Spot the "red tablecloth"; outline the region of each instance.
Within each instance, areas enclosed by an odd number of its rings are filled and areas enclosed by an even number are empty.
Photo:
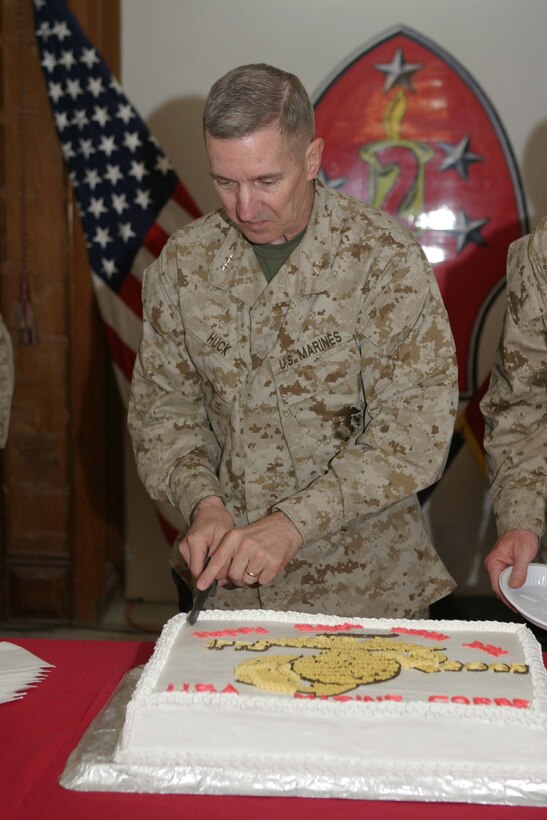
[[[59,787],[58,781],[67,759],[91,721],[115,689],[126,671],[147,661],[153,649],[153,643],[49,640],[41,639],[12,639],[6,634],[3,639],[19,644],[55,666],[44,680],[21,700],[0,705],[0,817],[10,820],[105,820],[127,818],[158,820],[180,818],[187,820],[279,820],[363,820],[385,820],[518,820],[547,819],[547,809],[474,805],[294,798],[96,793],[69,791]]]

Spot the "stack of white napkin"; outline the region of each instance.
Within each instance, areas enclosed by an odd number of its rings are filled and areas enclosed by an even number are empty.
[[[44,678],[52,664],[42,660],[24,648],[8,642],[0,642],[0,703],[16,700],[24,697],[27,689],[34,686]]]

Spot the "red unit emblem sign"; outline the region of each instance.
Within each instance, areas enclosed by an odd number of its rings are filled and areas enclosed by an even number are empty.
[[[480,386],[477,363],[479,339],[484,319],[504,280],[508,243],[527,232],[527,220],[519,175],[508,139],[497,115],[483,91],[460,64],[437,45],[405,27],[387,33],[353,57],[330,78],[315,99],[317,134],[326,141],[321,177],[327,184],[383,209],[404,222],[420,242],[434,270],[448,311],[458,351],[461,399],[470,399]]]

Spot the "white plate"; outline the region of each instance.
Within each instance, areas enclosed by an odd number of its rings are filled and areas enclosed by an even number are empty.
[[[507,601],[534,625],[547,629],[547,565],[531,563],[528,567],[527,578],[523,586],[519,588],[511,588],[508,583],[512,567],[506,567],[500,575],[499,580],[500,589]]]

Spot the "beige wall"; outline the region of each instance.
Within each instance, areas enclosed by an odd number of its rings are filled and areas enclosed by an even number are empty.
[[[180,176],[203,212],[217,205],[209,180],[201,136],[200,119],[204,98],[212,82],[235,65],[263,60],[298,74],[313,96],[339,65],[381,33],[401,23],[432,39],[462,63],[486,93],[504,124],[521,171],[532,227],[547,210],[547,95],[544,88],[547,75],[547,0],[309,0],[122,0],[122,79],[125,92],[146,120],[174,164]],[[458,581],[461,594],[484,593],[488,590],[481,561],[496,537],[483,481],[468,452],[462,452],[428,509],[435,545]],[[142,489],[130,470],[128,492],[128,595],[158,600],[171,596],[164,542]],[[485,342],[485,362],[493,355],[503,305],[497,304],[493,312]]]

